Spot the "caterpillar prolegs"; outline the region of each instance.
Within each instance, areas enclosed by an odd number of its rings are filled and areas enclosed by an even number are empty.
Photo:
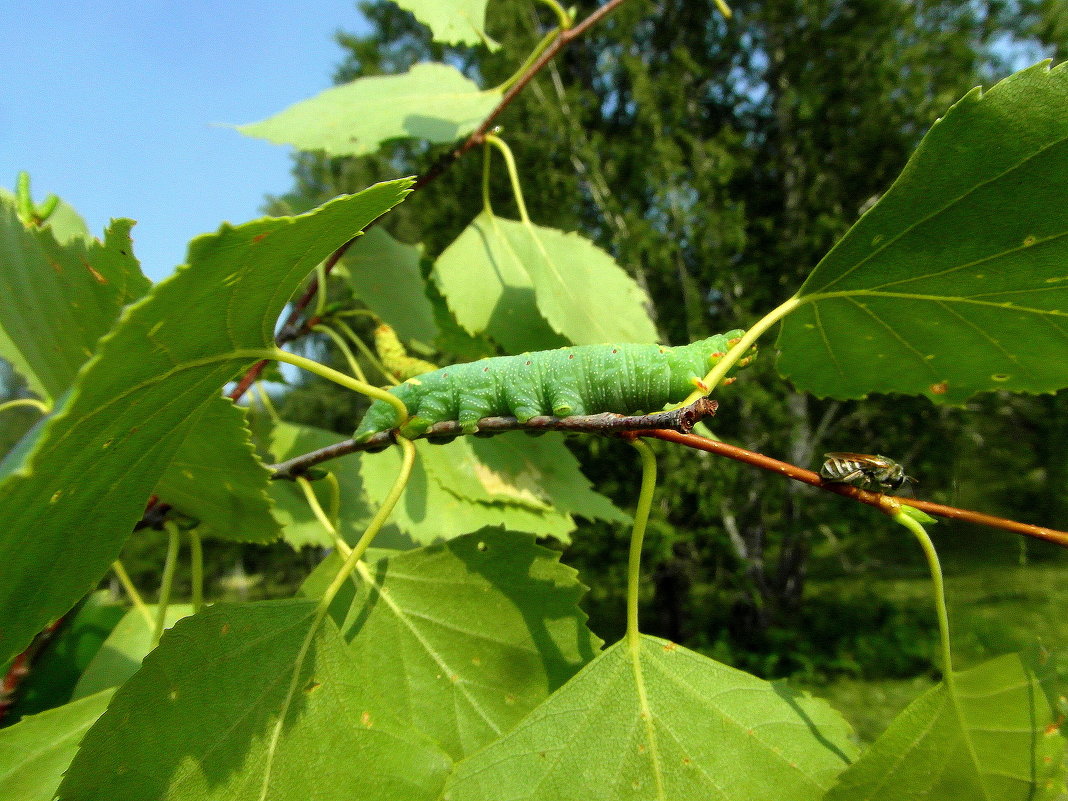
[[[627,414],[658,411],[666,404],[683,400],[744,331],[735,330],[683,346],[669,347],[652,344],[616,344],[577,346],[481,360],[449,366],[412,378],[389,390],[406,404],[410,418],[400,431],[406,436],[418,436],[440,421],[458,421],[465,433],[475,433],[478,419],[490,416],[515,416],[521,423],[540,415],[570,416],[612,412]],[[357,442],[364,442],[376,433],[398,427],[399,420],[394,406],[377,399],[371,406],[353,436]]]

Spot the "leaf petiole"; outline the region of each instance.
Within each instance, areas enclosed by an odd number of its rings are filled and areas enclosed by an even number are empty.
[[[119,560],[115,560],[112,564],[112,569],[130,600],[133,605],[140,613],[144,618],[149,628],[152,629],[156,623],[151,612],[133,583],[123,564]]]
[[[360,381],[366,382],[366,376],[357,361],[351,349],[345,341],[343,337],[339,334],[330,326],[321,322],[311,327],[313,331],[325,334],[332,340],[342,353],[352,374]]]
[[[157,609],[152,634],[152,649],[157,646],[161,637],[165,624],[166,613],[170,598],[177,561],[180,541],[180,533],[177,523],[172,520],[168,520],[163,524],[168,536],[168,544],[160,588]]]
[[[327,366],[302,356],[276,348],[269,351],[267,358],[288,363],[306,370],[346,388],[388,403],[397,410],[401,426],[408,420],[408,410],[402,401],[397,397],[386,391],[362,381],[357,380]]]
[[[311,482],[305,476],[299,476],[295,479],[315,517],[331,537],[337,550],[343,557],[347,557],[352,551],[351,547],[341,538],[336,525],[337,515],[337,503],[338,487],[336,477],[331,473],[327,474],[333,478],[331,505],[331,513],[329,514],[324,510],[318,499]]]
[[[706,387],[706,391],[694,390],[679,406],[688,405],[703,395],[706,395],[720,383],[726,374],[743,356],[756,341],[761,336],[771,327],[808,300],[794,296],[766,314],[751,327],[703,379],[703,383]]]
[[[640,439],[634,439],[630,442],[638,451],[641,457],[642,473],[639,495],[631,536],[628,564],[627,603],[627,620],[626,637],[629,647],[636,658],[640,647],[638,611],[641,552],[656,483],[657,475],[655,456],[650,446]]]
[[[203,585],[204,581],[203,570],[203,552],[202,543],[199,533],[194,529],[189,531],[190,545],[191,579],[191,603],[194,613],[200,612],[204,608],[203,593]]]
[[[519,214],[520,220],[526,225],[532,225],[525,203],[515,160],[511,150],[501,138],[494,134],[489,133],[484,136],[486,142],[497,148],[504,158],[508,172]]]
[[[932,580],[932,593],[937,615],[940,639],[941,663],[943,679],[950,694],[955,697],[948,614],[945,597],[943,576],[938,556],[932,541],[923,526],[911,515],[899,509],[891,515],[892,519],[912,532],[921,546],[927,561]]]
[[[38,409],[42,414],[47,415],[51,413],[51,408],[41,400],[34,398],[20,398],[0,403],[0,412],[13,408],[27,406]]]
[[[260,798],[266,797],[271,775],[270,768],[290,706],[296,693],[303,665],[319,627],[325,618],[334,599],[342,586],[356,568],[364,554],[392,511],[410,477],[415,457],[415,447],[411,440],[398,436],[397,443],[402,451],[402,465],[396,481],[381,506],[356,545],[347,556],[342,566],[320,600],[306,636],[297,655],[288,689],[268,743],[266,760],[267,768],[264,772],[264,780]]]

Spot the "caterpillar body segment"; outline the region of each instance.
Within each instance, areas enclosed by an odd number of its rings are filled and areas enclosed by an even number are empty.
[[[476,433],[478,419],[491,416],[515,416],[521,423],[540,415],[569,416],[613,412],[624,414],[659,411],[666,404],[683,400],[744,332],[735,330],[683,346],[669,347],[652,344],[614,344],[577,346],[488,359],[454,365],[416,376],[388,390],[403,401],[409,412],[409,420],[399,429],[404,436],[418,436],[438,422],[457,421],[465,433]],[[376,433],[396,428],[400,422],[395,408],[382,401],[374,401],[353,436],[357,442],[365,441]]]

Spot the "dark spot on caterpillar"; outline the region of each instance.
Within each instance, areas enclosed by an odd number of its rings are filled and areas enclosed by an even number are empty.
[[[574,354],[569,354],[568,357],[569,360],[574,358]]]
[[[711,354],[710,358],[712,359],[716,359],[717,360],[722,358],[725,354],[721,352],[716,352],[712,354]]]
[[[531,360],[527,360],[524,364],[528,366],[532,364],[532,362]]]
[[[611,352],[613,354],[619,353],[617,348],[613,348]]]
[[[489,368],[488,366],[483,369],[484,372],[489,372],[490,370],[490,366]]]
[[[267,237],[267,233],[263,233],[257,235],[252,238],[252,243],[256,243]]]

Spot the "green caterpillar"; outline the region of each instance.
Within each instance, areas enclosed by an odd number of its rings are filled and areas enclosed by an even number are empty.
[[[702,378],[744,332],[737,329],[684,346],[668,347],[650,344],[587,345],[487,359],[445,367],[413,378],[388,390],[404,402],[411,418],[399,429],[404,436],[418,436],[440,421],[458,421],[464,433],[476,433],[478,419],[490,416],[515,416],[521,423],[540,415],[568,416],[612,412],[623,414],[658,411],[667,403],[681,401],[699,384]],[[400,422],[394,406],[376,399],[354,433],[355,442],[364,442],[376,433],[396,428]]]

